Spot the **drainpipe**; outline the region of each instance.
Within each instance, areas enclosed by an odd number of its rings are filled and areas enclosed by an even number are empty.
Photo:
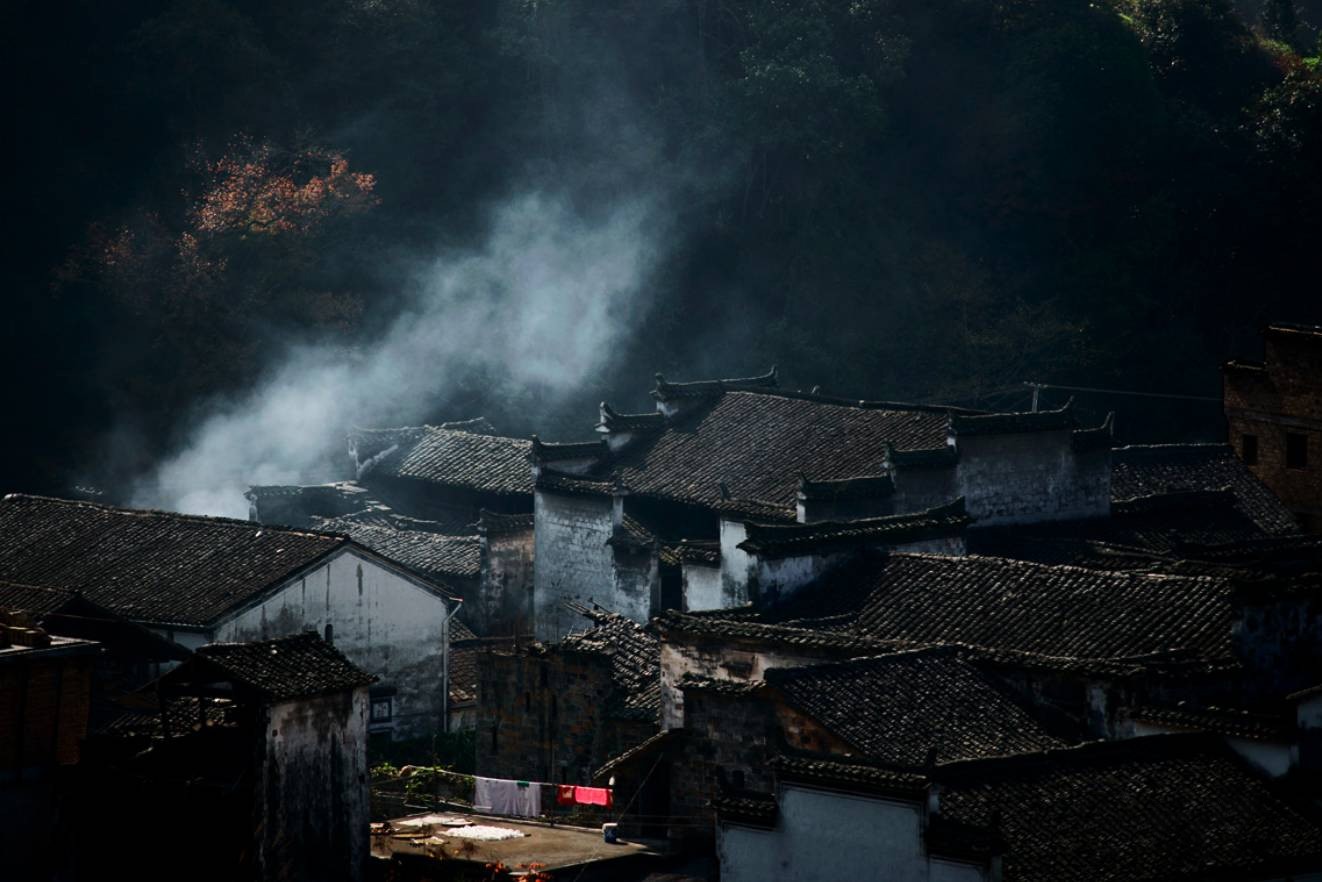
[[[460,609],[463,602],[462,598],[455,598],[455,604],[453,609],[444,620],[443,631],[443,682],[442,686],[443,714],[442,718],[443,732],[448,734],[450,730],[448,713],[449,709],[449,682],[451,645],[450,634],[450,622]]]

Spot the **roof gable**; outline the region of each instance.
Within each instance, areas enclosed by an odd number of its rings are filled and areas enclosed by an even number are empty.
[[[272,700],[286,700],[349,690],[375,682],[376,678],[358,668],[336,649],[314,633],[307,633],[266,641],[209,644],[197,649],[197,657],[240,685]],[[186,669],[176,679],[188,677]]]
[[[162,624],[203,627],[228,610],[266,592],[298,572],[350,543],[347,537],[309,531],[275,528],[247,521],[121,508],[83,502],[13,494],[0,501],[0,578],[40,586],[80,592],[85,598],[132,620]]]
[[[434,426],[423,426],[388,430],[359,430],[350,438],[369,437],[373,444],[380,445],[380,452],[365,460],[360,454],[359,480],[368,481],[374,476],[413,479],[483,492],[507,495],[532,494],[533,478],[529,457],[532,441]],[[364,441],[358,440],[359,449],[367,450]]]

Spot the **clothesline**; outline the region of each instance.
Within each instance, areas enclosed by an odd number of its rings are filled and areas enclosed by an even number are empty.
[[[475,776],[473,805],[476,810],[485,810],[492,814],[522,817],[536,817],[541,815],[541,787],[555,787],[556,805],[594,805],[608,808],[613,805],[613,792],[608,788],[581,787],[576,785],[561,785],[534,781],[490,778]]]

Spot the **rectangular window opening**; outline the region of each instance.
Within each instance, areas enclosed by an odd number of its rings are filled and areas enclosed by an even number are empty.
[[[1241,438],[1241,457],[1243,462],[1247,465],[1252,466],[1257,464],[1258,460],[1258,438],[1256,434],[1244,433]]]
[[[1293,469],[1306,469],[1308,465],[1308,436],[1300,433],[1286,433],[1286,467]]]

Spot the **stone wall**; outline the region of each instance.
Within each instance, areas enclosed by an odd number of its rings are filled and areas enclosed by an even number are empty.
[[[611,757],[645,740],[658,730],[654,721],[623,718],[610,713],[619,697],[611,677],[610,658],[604,654],[562,651],[556,648],[533,647],[523,651],[490,653],[480,666],[477,718],[477,773],[482,776],[534,780],[556,783],[589,784],[591,773]]]

